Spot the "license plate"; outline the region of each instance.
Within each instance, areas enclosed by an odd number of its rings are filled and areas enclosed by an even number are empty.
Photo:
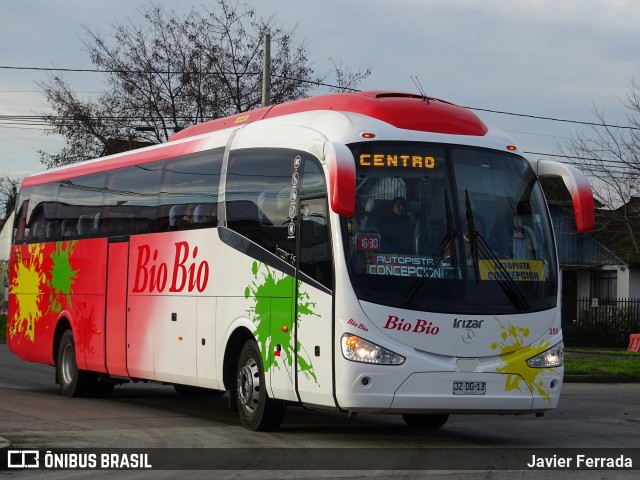
[[[453,395],[486,395],[486,382],[476,382],[454,381],[453,384]]]

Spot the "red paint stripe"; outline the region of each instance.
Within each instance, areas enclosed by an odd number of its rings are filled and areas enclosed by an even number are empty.
[[[82,162],[66,168],[61,168],[27,177],[22,184],[22,188],[73,178],[89,174],[111,170],[124,167],[148,163],[200,151],[204,147],[205,140],[199,139],[190,141],[177,143],[168,143],[161,146],[155,146],[123,153],[92,161]]]

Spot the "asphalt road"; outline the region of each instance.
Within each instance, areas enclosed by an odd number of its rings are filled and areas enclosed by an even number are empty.
[[[361,415],[351,418],[339,413],[289,408],[280,431],[271,433],[250,432],[241,427],[235,414],[228,412],[227,397],[179,398],[171,386],[134,384],[117,387],[109,399],[70,399],[62,396],[54,382],[53,367],[23,362],[12,356],[5,345],[0,345],[0,437],[4,437],[14,449],[42,449],[181,448],[185,449],[220,448],[262,448],[289,449],[293,447],[310,449],[331,448],[331,452],[359,452],[359,448],[379,452],[389,449],[422,449],[443,448],[458,452],[482,448],[492,452],[508,449],[578,449],[607,448],[611,449],[640,448],[640,384],[565,384],[559,408],[539,419],[532,415],[516,416],[453,415],[443,429],[433,432],[411,431],[398,415]],[[398,471],[335,471],[297,472],[263,471],[258,475],[240,471],[188,472],[188,478],[292,478],[417,478],[417,473]],[[80,471],[19,472],[0,472],[22,478],[83,478]],[[479,472],[465,472],[463,466],[451,465],[444,471],[419,472],[432,478],[477,478]],[[601,471],[563,471],[555,478],[604,478]],[[138,472],[127,473],[130,478],[175,478],[175,472]],[[606,478],[634,478],[633,471],[606,471]],[[484,471],[483,478],[514,478],[503,471]],[[519,472],[518,478],[539,478],[534,471]],[[110,475],[110,472],[92,472],[92,476]]]

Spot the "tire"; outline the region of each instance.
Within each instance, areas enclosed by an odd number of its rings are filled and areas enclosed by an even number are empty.
[[[98,382],[98,374],[92,372],[80,370],[77,366],[75,344],[73,334],[71,330],[66,330],[63,334],[61,338],[57,354],[57,364],[56,362],[57,376],[62,394],[69,397],[79,397],[84,396],[105,397],[110,395],[114,387],[112,383]]]
[[[410,428],[419,429],[426,429],[433,430],[438,429],[445,425],[449,417],[449,414],[403,414],[402,416],[405,422]]]
[[[285,405],[284,401],[268,398],[263,365],[258,346],[254,340],[249,340],[244,344],[239,357],[236,378],[237,407],[242,426],[255,431],[269,431],[278,429],[283,419],[285,411]]]

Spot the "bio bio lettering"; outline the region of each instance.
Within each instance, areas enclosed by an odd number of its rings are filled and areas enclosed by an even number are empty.
[[[429,321],[421,319],[417,319],[415,323],[410,322],[396,316],[389,315],[386,323],[383,328],[387,329],[415,333],[420,333],[434,335],[438,335],[440,328],[436,326],[433,326],[433,323]]]
[[[173,263],[169,265],[165,262],[157,262],[159,251],[154,248],[152,255],[150,246],[146,244],[138,245],[138,254],[133,292],[135,293],[156,291],[160,293],[164,291],[170,278],[169,292],[182,292],[187,286],[187,291],[191,292],[195,289],[199,292],[203,292],[207,286],[209,275],[209,264],[205,261],[197,262],[198,249],[197,245],[191,252],[189,244],[185,241],[176,242]],[[188,262],[190,254],[192,261]]]

